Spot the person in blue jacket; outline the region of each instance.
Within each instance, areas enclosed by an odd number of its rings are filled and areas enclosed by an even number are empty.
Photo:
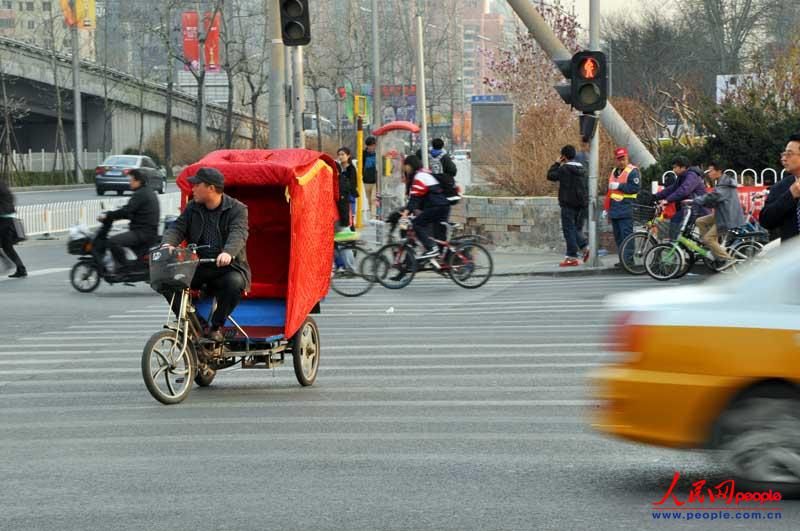
[[[663,206],[672,203],[676,203],[676,213],[670,221],[670,238],[674,240],[678,237],[682,221],[687,214],[683,209],[681,201],[701,197],[707,193],[702,170],[695,166],[691,166],[686,156],[676,156],[672,163],[672,170],[677,176],[676,181],[655,195],[655,199]],[[711,214],[709,208],[701,207],[687,207],[692,209],[691,214],[694,219]]]
[[[615,240],[618,250],[623,242],[633,231],[633,211],[632,206],[638,195],[641,185],[641,175],[639,169],[630,162],[628,150],[623,147],[615,149],[616,166],[610,175],[607,194],[605,199],[603,217],[608,216],[611,221]],[[620,267],[621,263],[617,263],[615,267]],[[626,260],[631,257],[626,256]]]

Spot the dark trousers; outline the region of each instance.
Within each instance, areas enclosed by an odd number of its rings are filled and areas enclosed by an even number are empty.
[[[579,251],[587,247],[587,242],[583,235],[582,230],[583,218],[582,209],[578,209],[561,206],[561,216],[562,228],[566,244],[566,257],[577,258]]]
[[[434,234],[441,235],[441,231],[445,228],[440,224],[448,219],[450,206],[441,206],[428,208],[424,210],[414,218],[413,223],[414,229],[419,240],[428,251],[432,250],[436,244],[431,236],[431,225],[433,225],[433,230],[437,231],[437,226],[441,227],[440,232],[434,232]]]
[[[138,253],[138,248],[148,243],[145,238],[135,232],[125,232],[113,236],[108,239],[108,247],[117,265],[125,267],[129,264],[125,254],[125,248],[130,248]]]
[[[10,218],[0,218],[0,246],[7,259],[11,261],[16,267],[18,271],[26,272],[26,269],[21,259],[14,249],[14,242],[16,239],[16,233],[13,222]]]
[[[222,268],[218,268],[214,266],[200,265],[197,270],[191,284],[192,289],[203,289],[206,294],[216,298],[216,308],[211,318],[211,327],[216,328],[223,327],[228,317],[240,303],[245,285],[244,277],[239,271],[230,266]],[[173,311],[177,314],[180,309],[180,300],[177,296],[173,304]],[[165,293],[166,300],[171,301],[173,293]]]
[[[629,235],[633,233],[633,222],[632,218],[622,218],[618,219],[611,219],[615,241],[618,249],[620,248],[623,242]],[[624,260],[628,261],[632,260],[633,248],[629,250],[630,255],[626,256]]]

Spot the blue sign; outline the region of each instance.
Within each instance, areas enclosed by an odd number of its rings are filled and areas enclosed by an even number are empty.
[[[492,94],[488,95],[476,95],[471,97],[471,103],[495,103],[508,102],[508,96],[501,94]]]

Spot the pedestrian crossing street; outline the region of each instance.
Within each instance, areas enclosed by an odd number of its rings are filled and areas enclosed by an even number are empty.
[[[208,525],[225,522],[208,507],[196,507],[196,497],[219,479],[246,489],[308,489],[328,502],[371,496],[370,501],[352,505],[346,519],[325,520],[320,510],[305,514],[305,520],[294,520],[292,505],[270,508],[277,529],[302,521],[316,528],[374,529],[376,514],[386,519],[409,507],[394,504],[390,492],[407,493],[421,516],[451,504],[453,529],[478,528],[475,511],[488,501],[501,504],[512,516],[522,518],[533,476],[507,482],[509,471],[525,468],[572,470],[576,465],[597,466],[599,456],[613,468],[658,463],[670,466],[663,450],[606,439],[590,430],[587,414],[595,404],[586,383],[587,372],[603,363],[607,317],[602,298],[620,290],[663,287],[649,279],[618,276],[495,278],[481,290],[467,291],[443,280],[422,275],[402,292],[377,288],[361,298],[348,299],[331,294],[317,319],[323,344],[317,384],[305,389],[297,384],[290,364],[274,371],[233,369],[220,372],[210,388],[195,388],[184,404],[167,407],[153,401],[144,387],[140,368],[141,348],[166,320],[166,305],[156,297],[139,299],[122,309],[114,299],[97,300],[108,312],[56,329],[33,330],[0,348],[0,470],[10,487],[28,493],[8,513],[9,522],[23,521],[30,506],[52,503],[48,511],[84,524],[101,509],[72,506],[66,500],[53,502],[44,489],[55,470],[65,485],[95,497],[98,505],[116,507],[130,490],[151,489],[153,494],[168,494],[177,508],[193,507]],[[192,484],[176,490],[172,479],[152,482],[162,471],[172,477],[184,467],[191,469]],[[167,523],[182,524],[178,512],[164,512],[155,496],[143,502]],[[218,502],[235,503],[242,492],[226,487]],[[493,490],[473,489],[463,478],[477,478]],[[686,466],[700,466],[699,458],[688,456]]]

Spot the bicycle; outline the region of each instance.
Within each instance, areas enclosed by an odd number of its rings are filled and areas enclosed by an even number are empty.
[[[726,236],[724,245],[729,253],[734,257],[734,261],[720,262],[694,232],[694,222],[692,214],[692,208],[685,208],[678,238],[672,241],[655,245],[647,254],[644,261],[647,273],[654,279],[662,281],[680,278],[687,274],[700,256],[705,262],[707,266],[715,271],[720,272],[731,269],[735,271],[737,266],[757,256],[763,249],[763,245],[751,238],[741,239],[734,230]],[[683,201],[683,205],[691,205],[692,200]]]
[[[652,206],[633,204],[633,215],[634,223],[644,224],[638,229],[624,239],[618,250],[619,260],[624,270],[633,275],[645,275],[644,257],[652,248],[660,242],[658,235],[660,230],[664,230],[663,208],[659,206]]]
[[[464,235],[450,239],[450,233],[462,227],[457,223],[442,222],[447,229],[446,240],[434,240],[440,250],[439,254],[435,257],[419,261],[416,256],[417,238],[409,218],[402,218],[398,224],[405,237],[397,241],[391,241],[375,253],[373,276],[380,284],[389,289],[401,289],[409,285],[419,271],[432,271],[444,276],[446,274],[458,285],[467,289],[476,289],[487,283],[493,272],[493,260],[488,250],[478,242],[486,239],[476,235]]]
[[[357,297],[365,294],[370,291],[376,282],[373,274],[374,268],[373,260],[375,255],[364,246],[356,234],[354,238],[350,240],[339,239],[334,241],[334,253],[335,259],[331,279],[331,288],[337,293],[345,297]]]

